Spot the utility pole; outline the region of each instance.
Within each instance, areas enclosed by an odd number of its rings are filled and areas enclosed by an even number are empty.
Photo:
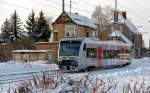
[[[114,22],[118,22],[118,15],[119,13],[117,9],[117,0],[115,0],[115,5],[114,18]]]
[[[65,0],[62,0],[62,12],[66,11],[65,10]]]
[[[149,50],[148,48],[149,52],[148,51],[149,54],[149,59],[150,57],[150,37],[149,40]],[[150,24],[150,21],[148,21],[149,22]]]
[[[149,39],[149,59],[150,57],[150,37]]]
[[[115,11],[117,11],[117,0],[115,0]]]
[[[71,12],[72,4],[72,0],[70,0],[70,14]]]

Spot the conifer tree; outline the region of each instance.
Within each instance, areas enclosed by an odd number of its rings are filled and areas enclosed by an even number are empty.
[[[34,26],[35,28],[35,21],[36,23],[35,18],[35,14],[33,10],[32,9],[32,13],[29,15],[27,21],[26,19],[26,23],[25,27],[27,30],[28,35],[31,37],[32,37]]]
[[[4,41],[4,42],[8,42],[10,40],[11,30],[11,26],[10,22],[6,17],[6,19],[3,24],[1,29],[2,33],[2,37]]]
[[[43,11],[42,10],[39,14],[39,18],[37,19],[36,24],[33,31],[33,35],[36,42],[41,41],[45,41],[45,42],[49,41],[50,36],[51,32],[51,30],[49,24],[44,15]]]
[[[11,32],[10,39],[13,40],[18,40],[22,39],[24,35],[24,31],[23,31],[21,19],[19,17],[16,11],[15,9],[15,11],[11,16],[10,20],[11,26]]]

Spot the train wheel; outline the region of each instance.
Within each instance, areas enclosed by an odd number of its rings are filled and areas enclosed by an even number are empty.
[[[89,66],[88,68],[87,66],[87,71],[90,71],[95,69],[97,67],[93,66]]]
[[[126,63],[126,65],[130,65],[132,63]]]
[[[106,69],[111,69],[113,67],[109,66],[106,66]]]
[[[80,71],[81,73],[86,71],[83,69],[79,69],[79,73]]]
[[[122,67],[124,67],[128,64],[123,64]]]
[[[91,67],[87,67],[86,71],[88,72],[91,71],[92,68]]]
[[[70,71],[70,66],[66,66],[68,71],[69,69]]]
[[[116,68],[121,68],[123,66],[121,65],[116,65]]]

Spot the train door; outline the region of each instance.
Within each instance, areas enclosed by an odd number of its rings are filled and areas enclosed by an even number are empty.
[[[102,59],[103,51],[102,47],[99,46],[97,50],[98,52],[98,62],[97,66],[99,67],[102,66]]]
[[[125,48],[121,48],[120,53],[120,58],[121,64],[125,64],[125,53],[126,49]]]

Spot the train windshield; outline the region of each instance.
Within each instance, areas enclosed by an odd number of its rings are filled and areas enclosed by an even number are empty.
[[[81,41],[61,41],[60,44],[60,56],[79,56],[79,53]]]

